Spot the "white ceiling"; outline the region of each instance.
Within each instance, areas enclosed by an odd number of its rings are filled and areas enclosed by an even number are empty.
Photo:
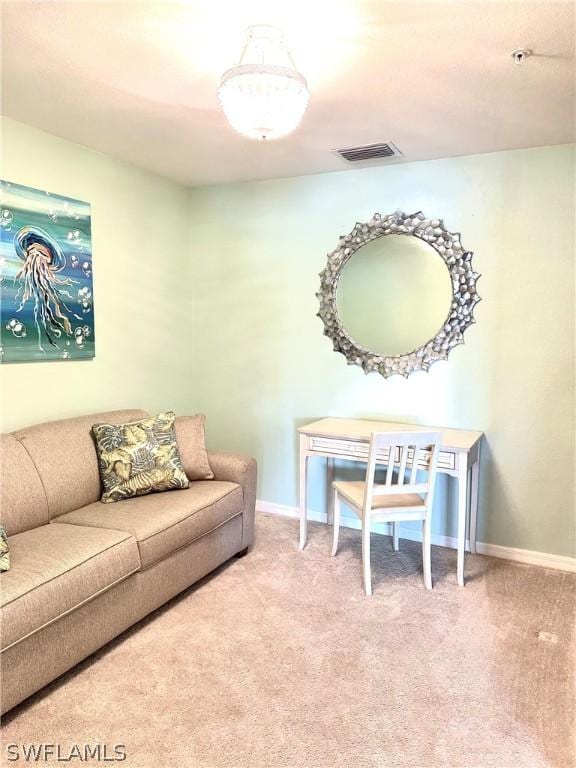
[[[574,142],[575,92],[575,15],[573,2],[468,2],[395,2],[360,0],[190,0],[186,2],[89,2],[27,1],[2,3],[3,75],[2,110],[5,115],[191,185],[298,175],[352,167],[330,152],[337,147],[391,140],[409,161]],[[257,143],[233,133],[220,110],[216,92],[222,71],[236,63],[247,25],[267,22],[285,29],[297,67],[307,76],[312,94],[308,111],[297,133],[275,142]],[[519,47],[532,48],[536,54],[521,66],[514,66],[509,53]]]

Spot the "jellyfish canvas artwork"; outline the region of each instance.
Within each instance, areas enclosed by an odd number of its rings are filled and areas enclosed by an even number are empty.
[[[92,266],[91,215],[88,203],[1,180],[0,237],[0,359],[3,363],[50,360],[69,360],[93,358],[95,354],[94,305]]]

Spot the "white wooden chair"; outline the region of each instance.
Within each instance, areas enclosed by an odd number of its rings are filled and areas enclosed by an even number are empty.
[[[338,544],[341,500],[345,501],[362,520],[362,553],[364,588],[367,595],[372,595],[370,556],[370,535],[372,521],[393,523],[393,545],[396,552],[399,547],[398,525],[400,521],[422,520],[422,541],[424,582],[427,589],[432,589],[431,560],[431,528],[437,461],[440,442],[440,433],[430,432],[374,432],[371,437],[365,481],[334,481],[332,485],[334,496],[334,517],[332,555],[336,555]],[[385,484],[375,484],[376,463],[387,464]],[[426,471],[426,479],[420,483],[417,476],[419,471]]]

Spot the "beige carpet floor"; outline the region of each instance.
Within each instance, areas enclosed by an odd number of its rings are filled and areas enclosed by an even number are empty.
[[[434,591],[426,592],[422,584],[420,547],[402,540],[400,553],[393,553],[390,539],[374,535],[374,597],[365,598],[360,584],[360,532],[343,529],[338,557],[328,557],[329,528],[312,524],[307,550],[297,551],[297,522],[260,515],[257,527],[257,545],[245,559],[233,560],[4,718],[2,755],[5,765],[24,765],[6,760],[9,743],[59,743],[64,751],[76,744],[125,744],[127,768],[401,768],[573,768],[574,689],[571,682],[574,652],[575,575],[468,555],[466,588],[455,583],[455,552],[435,547],[433,555]]]

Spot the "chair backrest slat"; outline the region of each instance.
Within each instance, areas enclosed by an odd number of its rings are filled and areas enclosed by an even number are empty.
[[[405,480],[406,468],[409,448],[406,446],[401,446],[400,449],[401,453],[401,457],[399,471],[398,476],[399,484],[404,486]]]
[[[410,484],[415,485],[417,477],[418,465],[419,454],[419,450],[417,446],[415,446],[412,461],[412,466],[410,476]]]
[[[391,446],[389,457],[386,474],[386,485],[391,487],[393,477],[395,452]]]

